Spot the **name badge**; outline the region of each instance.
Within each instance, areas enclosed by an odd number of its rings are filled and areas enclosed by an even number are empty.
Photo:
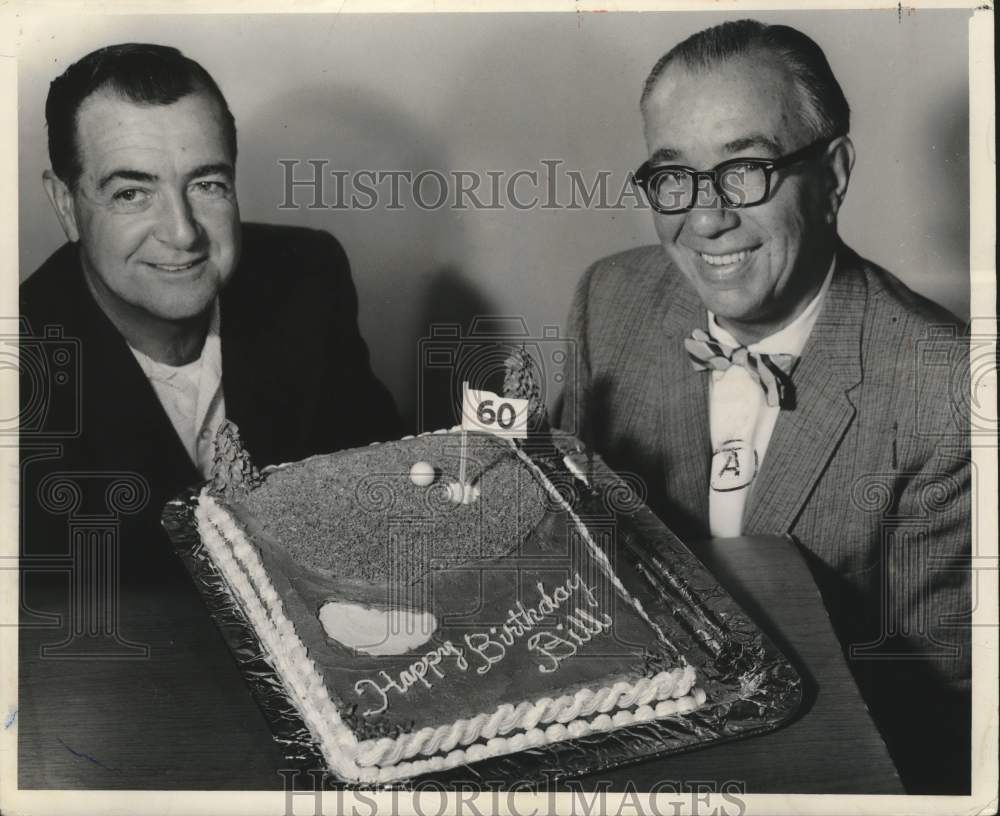
[[[710,489],[720,492],[727,492],[742,489],[749,485],[755,477],[758,469],[758,459],[756,451],[751,445],[740,439],[732,439],[723,443],[712,454]]]

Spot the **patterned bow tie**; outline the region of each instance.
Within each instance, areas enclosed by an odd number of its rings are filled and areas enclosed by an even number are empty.
[[[793,385],[789,376],[797,358],[789,354],[769,354],[749,351],[744,345],[734,349],[718,342],[701,329],[695,329],[691,337],[684,340],[684,345],[695,369],[725,371],[733,365],[738,365],[746,369],[752,379],[758,383],[765,393],[768,405],[792,408],[794,401]]]

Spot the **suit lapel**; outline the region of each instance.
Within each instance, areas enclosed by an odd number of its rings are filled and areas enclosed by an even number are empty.
[[[252,338],[247,335],[246,326],[236,322],[235,315],[236,311],[224,292],[221,304],[220,321],[220,336],[222,356],[223,390],[227,418],[236,423],[255,461],[270,461],[269,453],[273,443],[273,421],[263,421],[269,412],[261,402],[263,395],[258,387],[260,377],[266,376],[266,370],[254,371],[254,362],[260,363],[259,356],[253,346]]]
[[[200,481],[200,476],[156,395],[123,338],[93,300],[81,276],[77,275],[80,310],[83,320],[83,329],[80,333],[82,364],[81,390],[99,395],[98,399],[84,399],[84,405],[94,407],[84,417],[86,438],[96,460],[110,467],[128,469],[144,474],[153,486],[178,487]]]
[[[746,507],[743,528],[746,534],[786,532],[792,525],[854,417],[855,409],[849,393],[861,380],[861,331],[867,299],[867,287],[850,251],[842,245],[838,251],[837,268],[816,323],[793,375],[797,407],[780,414]]]
[[[221,293],[220,308],[223,391],[227,418],[236,423],[254,462],[259,465],[276,463],[281,453],[300,432],[289,412],[289,405],[301,397],[301,376],[293,356],[297,343],[291,336],[275,331],[274,302],[258,283],[259,277],[253,256],[245,247],[244,256],[231,284]],[[294,326],[283,326],[285,332],[294,331]]]
[[[696,294],[679,275],[674,290],[668,293],[664,307],[659,335],[661,365],[659,387],[661,396],[660,439],[663,452],[663,466],[668,496],[673,497],[690,515],[694,534],[706,534],[708,527],[708,472],[711,450],[708,420],[708,377],[706,373],[697,371],[690,365],[682,346],[683,340],[695,328],[706,328],[707,314]]]

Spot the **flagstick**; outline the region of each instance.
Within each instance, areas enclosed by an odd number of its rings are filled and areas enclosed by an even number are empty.
[[[461,439],[461,452],[460,457],[459,480],[463,487],[465,486],[466,472],[467,439],[467,431],[463,428]]]
[[[464,421],[462,425],[459,476],[459,482],[464,494],[466,483],[467,434]],[[463,409],[463,420],[464,418],[464,411],[467,404],[468,381],[463,382],[463,395],[462,399]]]

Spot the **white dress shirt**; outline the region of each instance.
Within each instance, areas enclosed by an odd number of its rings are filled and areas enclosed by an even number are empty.
[[[724,371],[711,371],[709,403],[710,429],[713,454],[710,467],[709,516],[711,534],[715,537],[739,536],[742,532],[744,510],[756,475],[763,462],[780,410],[779,406],[768,406],[764,391],[742,366],[734,365]],[[747,347],[749,351],[771,354],[788,354],[800,356],[818,316],[821,304],[831,282],[835,263],[832,263],[821,289],[804,310],[792,323],[775,333]],[[731,349],[742,345],[727,331],[719,325],[714,314],[708,311],[708,333],[717,341]]]
[[[150,383],[192,461],[205,478],[209,477],[213,457],[215,435],[226,415],[222,385],[222,365],[220,333],[220,311],[217,299],[213,307],[208,331],[200,356],[190,363],[180,366],[173,366],[156,361],[131,346],[131,350]]]

